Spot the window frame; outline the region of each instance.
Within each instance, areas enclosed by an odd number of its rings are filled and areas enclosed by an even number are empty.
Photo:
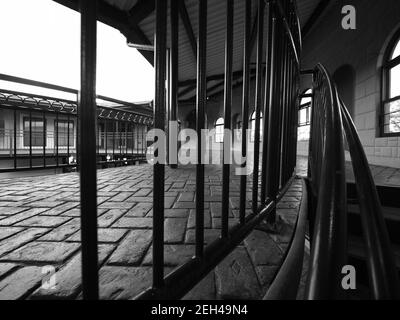
[[[397,44],[400,42],[400,28],[394,34],[390,40],[385,53],[382,67],[381,82],[381,101],[379,121],[379,133],[380,137],[400,137],[400,132],[385,132],[385,104],[395,101],[400,101],[400,95],[394,97],[390,97],[390,71],[397,66],[400,66],[400,55],[393,59],[391,59]]]
[[[22,118],[22,144],[23,148],[25,148],[40,149],[44,147],[47,148],[47,119],[43,119],[42,117],[29,116],[23,115]],[[27,130],[25,130],[25,122],[26,122],[34,121],[41,122],[43,123],[43,129],[44,133],[42,132],[41,132],[43,136],[44,134],[44,140],[42,144],[40,145],[34,145],[30,146],[30,140],[26,145],[25,140],[25,131],[27,131],[28,138],[29,140],[30,131],[29,124]]]
[[[55,119],[54,122],[54,147],[57,148],[63,148],[67,149],[68,147],[70,148],[74,148],[75,146],[75,124],[74,120],[62,119]],[[67,141],[66,145],[62,145],[58,143],[60,142],[55,140],[57,137],[59,141],[60,139],[59,133],[60,131],[58,125],[60,123],[67,123],[69,128],[69,124],[72,124],[72,133],[71,131],[71,127],[69,134],[72,135],[72,140],[70,136],[69,143],[69,147],[68,144],[68,137],[66,137],[66,141]],[[58,132],[58,136],[56,136],[56,132]]]
[[[250,115],[249,121],[250,127],[250,142],[253,143],[255,142],[255,129],[256,115],[256,111],[254,108],[254,110]],[[260,126],[259,130],[260,130],[259,142],[262,142],[263,134],[263,114],[260,110],[260,123],[259,121]],[[253,117],[254,114],[254,119]],[[254,126],[253,124],[254,122]]]
[[[225,122],[223,117],[219,117],[215,122],[215,142],[218,143],[223,143],[224,141],[224,134]],[[217,136],[219,137],[221,134],[217,131],[217,127],[222,127],[222,138],[221,141],[218,141]],[[218,122],[221,118],[222,119],[222,123],[218,124]]]

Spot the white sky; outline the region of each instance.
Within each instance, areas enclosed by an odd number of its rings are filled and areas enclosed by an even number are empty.
[[[0,7],[1,17],[0,21],[1,39],[0,62],[0,73],[12,75],[78,89],[80,77],[80,14],[51,0],[0,0]],[[153,100],[154,94],[154,73],[153,68],[136,49],[126,46],[126,39],[119,31],[104,24],[98,22],[97,79],[97,94],[132,102]],[[40,94],[48,94],[50,93],[28,90],[26,86],[12,87],[1,81],[0,88],[24,91]]]

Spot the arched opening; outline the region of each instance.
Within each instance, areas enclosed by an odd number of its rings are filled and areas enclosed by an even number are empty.
[[[250,130],[251,130],[250,134],[251,134],[250,138],[251,140],[249,141],[254,142],[255,140],[255,133],[256,117],[256,113],[255,111],[251,114],[250,121]],[[262,112],[260,112],[260,141],[262,141],[263,125],[263,124],[262,120],[263,116]]]
[[[310,131],[311,112],[312,96],[311,98],[312,93],[312,89],[307,89],[307,90],[303,92],[303,96],[301,100],[300,100],[298,124],[298,141],[309,141]]]
[[[338,68],[334,73],[333,78],[336,84],[339,96],[343,101],[349,112],[352,118],[354,119],[354,112],[355,90],[355,72],[354,68],[350,65],[346,64]]]
[[[215,124],[215,132],[216,130],[215,137],[215,141],[221,143],[223,142],[224,134],[224,120],[221,116],[220,118],[218,118]]]

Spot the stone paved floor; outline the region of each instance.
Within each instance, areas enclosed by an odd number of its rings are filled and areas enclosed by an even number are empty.
[[[375,184],[379,185],[400,186],[400,169],[382,166],[370,165],[370,169],[375,182]],[[297,159],[297,174],[301,176],[307,176],[307,157],[299,156]],[[346,162],[346,177],[347,181],[354,181],[354,176],[351,162]]]
[[[79,200],[79,176],[75,173],[36,177],[7,179],[0,180],[0,299],[41,299],[45,298],[60,299],[73,299],[81,297],[81,276]],[[100,276],[100,294],[102,299],[130,299],[151,285],[152,189],[152,166],[141,165],[108,169],[98,171],[98,221]],[[279,205],[279,214],[282,218],[282,232],[278,234],[267,234],[261,227],[250,234],[243,243],[184,298],[232,298],[253,299],[262,297],[284,253],[295,222],[301,193],[300,180],[296,180]],[[169,272],[192,257],[194,251],[195,175],[193,168],[174,170],[166,169],[165,191],[165,272]],[[205,210],[205,241],[209,243],[218,237],[220,232],[221,168],[214,167],[206,169]],[[230,189],[230,225],[238,223],[239,177],[232,177]],[[43,266],[52,265],[56,270],[56,288],[43,289]],[[251,180],[246,191],[250,200]],[[246,207],[251,208],[251,202],[247,201]]]

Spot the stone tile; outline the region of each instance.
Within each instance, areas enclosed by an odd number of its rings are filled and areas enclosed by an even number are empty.
[[[167,218],[164,222],[164,242],[167,243],[179,243],[183,242],[186,228],[187,220],[188,219],[178,218]]]
[[[19,222],[29,218],[47,210],[49,210],[45,208],[34,208],[27,210],[14,215],[8,217],[4,219],[0,220],[0,225],[4,225],[7,226],[12,225]]]
[[[119,265],[138,265],[141,261],[144,255],[149,247],[151,243],[152,237],[152,232],[148,230],[132,230],[119,245],[109,259],[108,264]]]
[[[42,267],[30,266],[29,267],[25,267],[14,272],[10,275],[4,279],[0,281],[0,300],[14,300],[23,298],[27,296],[36,286],[40,284],[43,278],[42,271]]]
[[[194,194],[196,193],[192,192],[182,192],[178,198],[177,202],[193,202],[194,200]]]
[[[0,227],[0,241],[9,237],[23,230],[25,228],[17,227]]]
[[[30,227],[57,227],[71,219],[67,217],[42,216],[36,216],[24,220],[14,225],[17,225],[15,226]]]
[[[214,241],[220,237],[221,231],[216,229],[205,229],[204,232],[204,242],[205,244],[209,244]],[[190,244],[195,244],[195,230],[193,229],[191,229],[186,232],[185,241],[185,243]]]
[[[120,219],[119,220],[111,226],[114,228],[121,228],[140,229],[148,229],[152,228],[153,223],[153,219],[151,218],[138,218],[124,217]]]
[[[13,250],[21,246],[26,243],[35,239],[39,237],[45,233],[49,231],[49,229],[45,228],[29,228],[29,229],[22,231],[19,233],[8,238],[7,239],[0,242],[0,256]]]
[[[150,267],[128,267],[110,266],[106,266],[100,269],[99,278],[99,285],[100,299],[110,300],[119,299],[125,300],[134,298],[135,296],[151,286],[151,278],[152,272]]]
[[[131,209],[127,212],[125,216],[128,217],[144,217],[152,208],[153,204],[151,203],[138,203]]]
[[[191,290],[181,299],[183,300],[215,300],[216,298],[215,283],[214,271],[212,271],[204,278]]]
[[[105,228],[100,229],[99,227],[98,232],[98,242],[101,243],[115,243],[120,241],[122,237],[126,234],[128,230],[126,229],[115,229],[117,228],[109,229]],[[77,232],[67,239],[67,241],[76,242],[80,242],[81,240],[81,231]]]
[[[0,207],[0,215],[9,216],[11,216],[18,213],[28,209],[27,207]]]
[[[283,255],[280,249],[276,243],[271,239],[270,235],[265,232],[257,230],[253,230],[249,235],[244,241],[246,247],[253,262],[256,266],[261,265],[279,265]]]
[[[195,245],[164,245],[164,266],[175,266],[180,265],[188,261],[194,256],[195,252]],[[152,265],[152,247],[150,247],[143,261],[142,265]]]
[[[244,247],[238,247],[229,255],[215,268],[216,285],[217,299],[259,299],[261,295],[261,287],[259,283],[252,264]]]
[[[10,273],[11,271],[15,270],[18,266],[17,264],[11,263],[0,263],[0,279],[4,277],[6,275]]]
[[[73,299],[78,293],[81,287],[82,282],[81,277],[82,271],[81,266],[81,262],[82,258],[81,253],[78,253],[63,267],[55,273],[56,279],[55,277],[56,282],[55,287],[50,289],[39,288],[32,294],[31,299]],[[114,247],[110,245],[101,244],[98,248],[98,252],[99,266],[103,263],[105,259],[110,253]]]
[[[196,211],[197,210],[194,209],[190,210],[190,213],[187,226],[188,229],[195,228],[196,223],[195,222]],[[204,210],[204,228],[211,228],[211,218],[210,211],[208,210]]]
[[[74,218],[71,220],[59,227],[54,229],[39,239],[41,241],[63,241],[80,229],[80,219],[78,218]]]
[[[103,228],[108,227],[109,227],[117,220],[122,216],[123,216],[126,211],[126,210],[115,209],[111,209],[109,210],[98,218],[97,222],[99,227]]]
[[[36,242],[31,242],[12,252],[6,255],[1,258],[2,261],[11,261],[31,263],[51,263],[58,264],[63,262],[75,252],[79,248],[79,244],[72,243],[56,242]]]

